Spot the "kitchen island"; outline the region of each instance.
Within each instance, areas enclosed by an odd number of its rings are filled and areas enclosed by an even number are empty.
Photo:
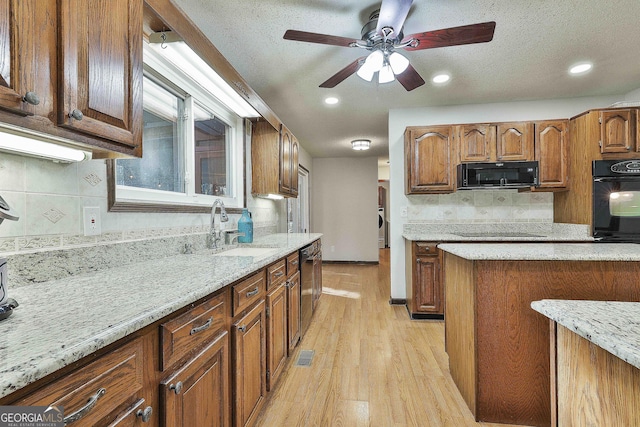
[[[615,426],[640,426],[640,400],[636,392],[640,387],[640,304],[631,302],[553,300],[533,301],[532,308],[550,319],[551,345],[551,364],[556,368],[551,370],[551,395],[552,425],[563,426],[588,425]]]
[[[445,338],[451,374],[465,401],[478,421],[540,426],[551,426],[550,390],[549,329],[548,321],[529,307],[533,300],[550,299],[640,301],[640,247],[632,244],[573,243],[520,243],[516,244],[484,243],[439,244],[444,253],[445,307]]]

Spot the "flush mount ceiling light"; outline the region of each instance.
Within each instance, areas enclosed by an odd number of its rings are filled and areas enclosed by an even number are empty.
[[[339,101],[339,99],[335,97],[328,97],[326,98],[325,98],[324,102],[329,105],[334,105],[338,103]]]
[[[492,40],[496,24],[494,21],[417,33],[406,36],[403,33],[403,27],[414,0],[382,0],[379,9],[370,14],[368,22],[362,27],[360,40],[351,38],[296,30],[286,30],[283,39],[312,43],[364,49],[370,52],[367,56],[360,57],[339,71],[319,86],[325,88],[333,88],[354,73],[366,81],[372,81],[377,72],[377,83],[385,83],[397,80],[408,92],[426,83],[416,70],[410,65],[409,60],[397,51],[401,50],[410,51],[488,42]]]
[[[432,82],[436,84],[443,84],[449,81],[450,80],[450,76],[447,74],[441,74],[437,75],[432,78]]]
[[[581,75],[586,73],[592,69],[593,65],[592,63],[588,62],[584,62],[580,63],[577,63],[570,67],[569,72],[570,74],[575,75]]]
[[[358,151],[367,150],[370,148],[371,142],[370,140],[364,139],[357,139],[359,140],[355,140],[351,141],[352,149]]]

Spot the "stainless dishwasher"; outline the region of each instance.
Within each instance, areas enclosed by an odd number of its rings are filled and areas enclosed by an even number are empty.
[[[321,291],[321,264],[322,260],[321,256],[320,243],[317,241],[301,249],[299,254],[301,274],[301,339],[310,325],[315,305]]]

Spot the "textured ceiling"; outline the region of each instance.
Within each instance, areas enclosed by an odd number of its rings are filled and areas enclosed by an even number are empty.
[[[415,0],[404,26],[404,33],[408,34],[489,21],[497,22],[493,41],[489,43],[406,52],[408,58],[427,83],[409,93],[397,82],[381,85],[365,82],[354,74],[333,89],[319,89],[318,85],[363,54],[363,50],[283,40],[287,28],[360,39],[360,31],[371,12],[379,7],[379,2],[348,0],[174,0],[297,137],[305,149],[314,157],[338,157],[362,155],[351,150],[349,142],[357,138],[372,139],[372,149],[365,155],[388,156],[388,112],[390,108],[466,104],[572,97],[623,94],[640,87],[640,0]],[[569,77],[566,71],[571,64],[586,60],[594,62],[594,69],[582,77]],[[436,86],[429,81],[438,72],[447,72],[453,77],[447,85]],[[326,106],[323,101],[326,96],[337,96],[341,102],[335,106]]]

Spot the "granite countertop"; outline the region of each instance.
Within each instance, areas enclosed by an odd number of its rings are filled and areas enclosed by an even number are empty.
[[[0,322],[0,397],[5,396],[142,328],[224,287],[320,238],[321,234],[285,234],[260,237],[248,246],[274,248],[261,256],[223,256],[224,252],[200,251],[194,253],[161,258],[40,283],[9,290],[9,296],[21,304],[10,317]]]
[[[640,303],[634,302],[594,301],[571,300],[543,300],[532,302],[530,307],[619,358],[640,369]]]
[[[419,223],[403,225],[403,238],[410,241],[454,242],[498,242],[503,241],[548,242],[553,241],[590,242],[594,240],[590,233],[590,229],[588,225],[556,223],[437,223],[431,224]]]
[[[444,251],[469,260],[502,260],[563,261],[640,261],[640,245],[629,243],[529,243],[445,243],[437,246]]]

